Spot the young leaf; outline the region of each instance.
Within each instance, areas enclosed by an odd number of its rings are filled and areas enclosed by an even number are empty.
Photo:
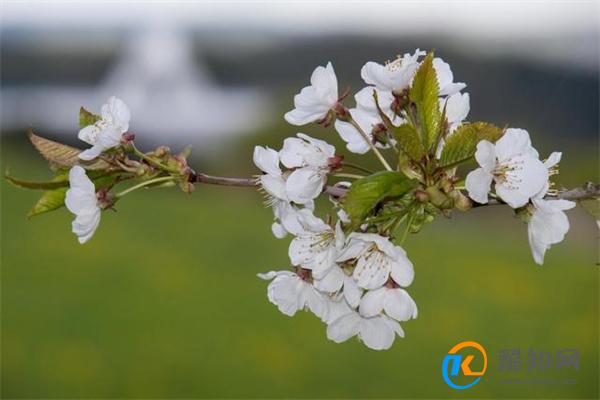
[[[411,124],[403,124],[398,127],[393,128],[394,135],[401,150],[409,156],[409,157],[415,161],[420,161],[425,154],[425,152],[417,131]]]
[[[47,212],[55,210],[64,206],[66,192],[68,188],[66,187],[62,187],[54,190],[45,191],[41,197],[35,205],[28,214],[28,218]]]
[[[387,197],[398,197],[410,191],[417,183],[409,179],[397,172],[391,171],[383,171],[355,181],[351,186],[343,203],[343,207],[350,218],[353,227],[358,227],[370,211],[380,202]]]
[[[491,142],[497,141],[503,134],[503,130],[491,124],[483,122],[476,122],[474,123],[466,123],[457,128],[452,135],[447,138],[441,153],[440,162],[440,167],[444,167],[453,166],[465,161],[474,156],[477,145],[481,140],[487,140]]]
[[[28,136],[31,142],[41,155],[52,164],[64,168],[69,168],[76,165],[80,165],[87,170],[96,170],[107,169],[110,165],[105,161],[98,158],[90,161],[79,160],[78,155],[82,150],[66,145],[38,136],[30,129],[28,132]]]
[[[425,148],[428,152],[437,140],[442,122],[439,106],[439,90],[437,76],[433,63],[433,53],[429,53],[425,58],[416,73],[409,94],[410,100],[416,104],[420,122],[422,139]]]
[[[79,128],[83,128],[87,126],[95,124],[97,121],[101,119],[101,117],[88,111],[83,107],[80,108],[79,117]]]
[[[36,189],[51,190],[60,188],[65,187],[69,185],[68,176],[64,175],[60,175],[56,177],[51,181],[41,182],[29,181],[16,178],[9,176],[8,173],[5,173],[5,177],[9,182],[18,187],[30,189]]]

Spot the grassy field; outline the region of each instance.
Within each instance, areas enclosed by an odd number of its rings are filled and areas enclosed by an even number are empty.
[[[550,250],[544,267],[535,266],[528,247],[525,226],[503,207],[481,209],[465,214],[456,213],[452,220],[437,220],[404,245],[416,269],[416,280],[409,290],[419,307],[419,319],[402,324],[407,335],[386,352],[370,351],[355,340],[339,345],[327,341],[323,324],[306,312],[289,319],[266,300],[266,283],[256,278],[256,273],[287,267],[287,240],[278,241],[270,234],[271,211],[262,207],[260,196],[249,189],[200,187],[191,196],[172,190],[135,193],[118,205],[118,213],[105,212],[101,225],[92,241],[81,247],[70,230],[71,215],[65,209],[27,221],[25,216],[38,195],[3,183],[1,212],[2,316],[2,398],[150,397],[154,398],[199,397],[471,398],[478,397],[598,398],[599,377],[599,304],[598,229],[579,208],[570,212],[572,228],[564,243]],[[490,365],[483,381],[464,393],[452,390],[441,379],[441,360],[451,347],[462,340],[477,340],[487,349]],[[542,374],[525,370],[510,376],[499,370],[499,350],[520,349],[524,363],[529,350],[553,352],[565,348],[577,348],[581,357],[579,371],[551,369]],[[26,178],[48,177],[46,166],[29,150],[5,141],[2,150],[2,168]],[[596,158],[562,165],[567,181],[579,181],[595,177]],[[500,379],[509,377],[574,378],[576,385],[546,384],[505,385]],[[241,157],[250,157],[251,147],[240,150]]]

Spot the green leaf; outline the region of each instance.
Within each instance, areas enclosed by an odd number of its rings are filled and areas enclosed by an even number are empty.
[[[9,182],[18,187],[30,189],[39,189],[48,190],[61,188],[69,186],[68,176],[64,175],[60,175],[56,177],[52,180],[43,182],[29,181],[16,178],[9,176],[8,173],[5,173],[5,177]]]
[[[426,150],[429,151],[437,140],[442,123],[442,117],[439,105],[439,90],[437,76],[433,63],[433,53],[429,53],[425,58],[416,73],[409,94],[410,100],[416,104],[420,125],[423,144]]]
[[[94,124],[101,119],[101,117],[88,111],[83,107],[80,108],[79,117],[79,125],[80,129],[90,125]]]
[[[383,171],[355,181],[352,185],[349,190],[343,203],[343,207],[350,218],[352,227],[356,227],[360,225],[364,219],[373,208],[384,199],[388,197],[399,197],[406,193],[415,187],[416,182],[409,179],[397,172],[391,171]]]
[[[425,154],[425,151],[415,127],[409,124],[403,124],[398,127],[394,127],[393,131],[396,139],[401,150],[403,150],[409,157],[415,161],[420,161]]]
[[[600,221],[600,198],[596,198],[592,199],[580,200],[579,203],[585,210],[597,220]]]
[[[31,130],[28,131],[28,136],[31,142],[41,155],[52,164],[61,168],[69,168],[76,165],[80,165],[87,170],[100,170],[109,168],[110,164],[99,158],[88,161],[79,160],[78,156],[81,151],[79,149],[66,145],[38,136]]]
[[[68,187],[62,187],[60,188],[44,192],[42,196],[28,214],[28,218],[47,212],[55,210],[61,208],[64,204],[67,188]]]
[[[477,145],[481,140],[487,140],[493,143],[499,139],[503,134],[503,129],[488,123],[482,122],[477,122],[473,123],[466,123],[457,128],[452,135],[447,138],[442,151],[439,165],[442,167],[454,166],[469,159],[474,156]]]

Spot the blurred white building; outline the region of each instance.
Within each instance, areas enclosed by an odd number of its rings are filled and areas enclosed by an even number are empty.
[[[112,94],[122,98],[132,111],[131,131],[153,140],[176,144],[184,143],[205,144],[223,135],[238,134],[257,128],[263,123],[269,109],[267,95],[254,89],[223,88],[215,85],[208,72],[196,63],[191,37],[175,29],[156,27],[150,30],[143,30],[124,35],[124,40],[118,51],[118,56],[100,84],[96,86],[37,85],[9,87],[2,90],[2,106],[1,123],[4,130],[21,129],[25,126],[73,135],[77,128],[77,116],[80,105],[98,113],[103,102]]]

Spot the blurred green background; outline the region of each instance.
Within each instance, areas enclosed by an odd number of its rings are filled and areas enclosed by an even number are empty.
[[[407,335],[386,352],[371,351],[354,339],[338,345],[326,339],[324,324],[304,311],[289,319],[266,300],[267,283],[257,278],[256,273],[288,267],[288,239],[276,240],[270,232],[272,213],[253,189],[199,186],[191,196],[173,189],[138,191],[118,204],[118,212],[105,212],[95,238],[81,247],[70,230],[72,215],[64,209],[29,220],[25,216],[40,194],[12,187],[1,179],[1,398],[599,398],[599,231],[594,221],[580,207],[568,212],[571,228],[564,242],[548,251],[544,267],[534,264],[527,241],[527,228],[506,207],[487,207],[435,220],[418,234],[409,236],[404,246],[416,269],[416,280],[408,290],[419,306],[419,318],[402,324]],[[176,149],[188,141],[196,144],[192,165],[198,171],[227,176],[248,176],[258,172],[250,160],[255,143],[280,148],[283,138],[300,131],[331,141],[342,154],[345,148],[333,131],[318,127],[295,128],[285,124],[281,116],[291,107],[293,94],[305,85],[313,68],[332,60],[342,88],[360,89],[359,69],[366,60],[384,60],[417,47],[434,49],[453,66],[456,81],[466,81],[471,98],[470,121],[483,120],[528,129],[543,158],[556,149],[564,152],[559,182],[567,188],[598,179],[598,28],[581,36],[564,31],[564,22],[578,28],[584,25],[576,6],[564,11],[525,5],[518,13],[498,12],[469,3],[465,11],[477,11],[488,29],[478,37],[462,26],[462,40],[421,23],[419,34],[381,33],[376,18],[361,32],[311,25],[310,13],[303,13],[306,25],[288,25],[289,32],[245,27],[239,22],[219,26],[244,12],[237,10],[193,29],[196,62],[209,71],[217,88],[250,85],[269,95],[271,105],[261,124],[243,135],[204,137],[202,108],[183,109],[199,122],[184,133],[166,131],[158,137],[139,128],[146,115],[134,112],[131,127],[141,148],[164,143]],[[51,29],[31,22],[28,30],[16,24],[3,26],[1,68],[3,90],[0,169],[30,180],[51,178],[49,167],[28,143],[24,131],[31,125],[39,134],[81,146],[75,139],[77,106],[63,114],[44,114],[45,109],[65,108],[67,103],[45,101],[50,90],[66,88],[70,99],[95,110],[106,97],[98,90],[129,28],[74,28],[67,23]],[[467,391],[455,391],[442,382],[441,360],[456,343],[468,340],[480,342],[488,351],[488,371],[481,382]],[[568,347],[580,351],[580,370],[527,371],[527,351],[553,353]],[[520,349],[523,371],[511,374],[499,370],[500,350]],[[506,378],[576,380],[576,384],[502,384]],[[165,7],[154,20],[135,7],[130,22],[150,25],[170,15]],[[526,30],[538,21],[546,21],[551,10],[560,18],[553,30]],[[401,7],[386,3],[387,13],[417,21]],[[148,99],[160,99],[159,83],[144,90]],[[508,21],[517,40],[505,37],[509,29],[493,30]],[[348,158],[374,167],[372,156]],[[167,101],[161,118],[168,125],[171,115]],[[36,9],[26,15],[53,18]],[[73,13],[97,14],[74,7]],[[172,78],[168,68],[157,75]],[[355,19],[366,22],[359,9]]]
[[[416,280],[409,290],[419,307],[419,319],[402,324],[407,335],[386,352],[370,351],[355,340],[339,345],[326,340],[324,325],[307,312],[291,318],[282,315],[266,298],[267,283],[256,278],[256,272],[287,268],[287,240],[278,241],[270,234],[271,211],[261,206],[261,197],[251,189],[200,186],[192,196],[173,190],[139,191],[118,205],[118,213],[104,212],[100,227],[92,241],[81,247],[70,232],[71,215],[65,209],[27,221],[25,215],[38,195],[2,183],[2,397],[170,397],[281,397],[392,398],[493,397],[594,398],[598,396],[598,231],[593,220],[579,208],[568,213],[573,226],[564,243],[549,251],[544,267],[534,265],[527,243],[526,228],[507,208],[484,208],[438,220],[407,240],[405,247],[416,268]],[[507,348],[520,348],[524,363],[528,349],[553,352],[574,346],[581,355],[580,371],[547,372],[543,377],[577,378],[577,385],[500,385],[499,379],[514,376],[498,372],[498,351]],[[440,367],[442,358],[453,345],[464,340],[476,340],[486,347],[491,365],[483,381],[465,393],[454,391],[443,384]],[[49,177],[47,167],[21,137],[2,143],[2,167],[31,179]],[[562,169],[565,182],[579,182],[594,177],[595,156],[590,149],[568,149]],[[223,161],[241,159],[240,175],[250,169],[251,146],[225,154]],[[515,377],[532,377],[524,372]],[[216,164],[210,172],[220,172]]]

